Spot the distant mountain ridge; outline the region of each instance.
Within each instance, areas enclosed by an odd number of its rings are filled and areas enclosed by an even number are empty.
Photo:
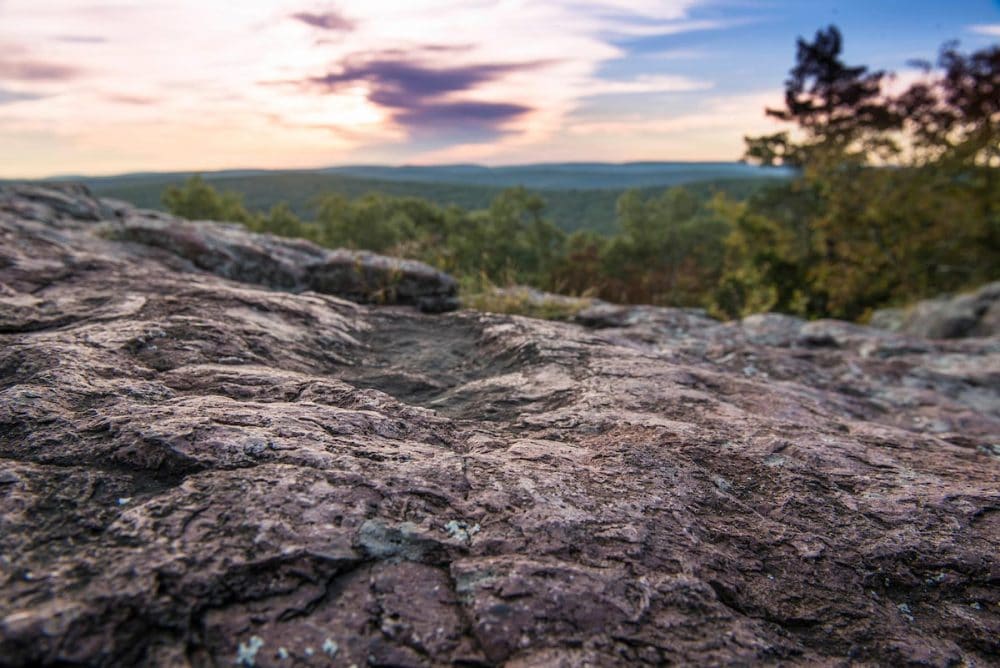
[[[754,178],[787,178],[792,172],[784,168],[764,168],[736,162],[658,162],[596,163],[545,163],[492,167],[470,164],[430,166],[346,166],[329,168],[321,171],[349,176],[396,181],[446,183],[505,187],[523,186],[538,190],[611,190],[675,185],[708,180]]]
[[[546,215],[566,232],[583,229],[607,234],[615,231],[615,205],[621,193],[634,187],[650,193],[682,184],[701,198],[720,190],[740,200],[763,186],[791,175],[790,170],[758,167],[734,162],[697,162],[593,163],[536,164],[496,167],[467,164],[424,166],[345,165],[320,169],[292,170],[235,169],[201,173],[204,179],[219,190],[238,192],[250,210],[266,210],[280,201],[287,202],[298,216],[312,218],[317,200],[324,195],[338,193],[352,198],[371,193],[424,198],[440,205],[455,205],[472,210],[485,208],[507,187],[522,186],[541,192],[547,204]],[[62,176],[44,180],[81,182],[99,196],[121,199],[143,208],[163,209],[162,194],[167,187],[179,185],[197,172],[143,172],[106,176]]]
[[[42,181],[80,181],[90,183],[133,182],[182,179],[199,172],[208,180],[292,174],[335,174],[355,178],[417,183],[432,183],[502,187],[522,186],[540,190],[611,190],[674,185],[709,180],[753,178],[787,178],[792,172],[788,168],[761,167],[738,162],[636,162],[620,163],[579,162],[575,163],[535,163],[505,166],[487,166],[475,164],[421,165],[348,165],[311,169],[232,169],[211,171],[139,172],[105,176],[63,175],[47,178]]]

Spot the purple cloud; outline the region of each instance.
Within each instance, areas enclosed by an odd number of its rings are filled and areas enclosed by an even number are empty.
[[[439,68],[431,67],[401,59],[389,58],[349,64],[339,71],[310,79],[311,83],[318,85],[331,92],[358,81],[366,81],[373,86],[372,101],[383,106],[408,106],[413,99],[424,99],[472,89],[480,84],[495,80],[506,74],[537,67],[538,63],[520,64],[486,64]]]
[[[345,32],[355,29],[355,23],[341,14],[333,11],[328,11],[321,13],[300,12],[291,15],[292,18],[306,24],[323,30]]]
[[[0,61],[0,80],[35,81],[62,81],[72,79],[80,74],[77,68],[62,64],[40,61]]]
[[[531,111],[531,107],[517,104],[470,101],[459,101],[457,102],[447,102],[429,103],[403,110],[396,115],[396,119],[405,125],[439,129],[458,128],[472,129],[497,126]]]
[[[474,49],[474,44],[425,44],[410,48],[390,48],[380,49],[375,55],[381,59],[387,59],[396,58],[412,60],[416,60],[423,55],[468,53]]]
[[[531,107],[519,103],[471,101],[453,98],[457,94],[473,90],[482,85],[516,72],[540,68],[549,63],[541,61],[522,63],[495,63],[449,66],[432,66],[396,50],[377,53],[374,57],[349,59],[339,70],[306,80],[307,85],[326,92],[336,92],[357,82],[368,83],[370,101],[391,111],[394,120],[414,133],[440,135],[453,132],[467,138],[477,135],[492,136],[502,133],[505,124],[531,111]]]

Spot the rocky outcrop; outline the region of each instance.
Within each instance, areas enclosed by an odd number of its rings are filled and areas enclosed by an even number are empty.
[[[651,308],[591,315],[596,328],[468,311],[431,316],[407,307],[361,305],[263,275],[221,275],[196,257],[106,232],[145,214],[74,192],[40,196],[6,192],[0,209],[0,665],[519,666],[750,664],[989,665],[1000,650],[1000,340],[931,341],[834,321],[808,322],[772,314],[721,324],[694,312]],[[224,248],[223,262],[243,262],[222,230],[199,224],[185,227],[193,248]],[[285,256],[256,239],[276,267]]]
[[[101,222],[98,233],[110,239],[142,245],[142,253],[180,271],[201,270],[232,280],[294,292],[311,291],[334,295],[361,303],[414,305],[426,312],[442,312],[457,309],[457,284],[451,277],[420,262],[382,256],[363,251],[328,250],[302,239],[290,239],[248,232],[242,225],[203,221],[187,221],[153,211],[137,210],[124,203],[92,198],[78,186],[69,186],[61,190],[20,185],[0,192],[0,205],[31,220],[79,226],[88,222]]]
[[[990,336],[1000,336],[1000,282],[992,282],[970,293],[921,301],[909,307],[877,310],[869,321],[872,326],[915,336],[939,339]]]

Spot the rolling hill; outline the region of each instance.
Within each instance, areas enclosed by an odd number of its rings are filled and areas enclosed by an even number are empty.
[[[755,167],[737,163],[577,163],[494,167],[455,165],[422,167],[352,166],[315,170],[234,170],[203,173],[204,179],[218,189],[239,192],[250,209],[263,211],[283,200],[301,217],[310,219],[317,198],[333,192],[355,197],[374,192],[400,196],[422,197],[442,205],[452,204],[468,209],[483,209],[505,188],[521,185],[541,192],[546,201],[548,216],[565,231],[584,229],[604,233],[614,232],[615,204],[622,191],[633,187],[652,192],[676,185],[685,185],[704,197],[719,189],[739,199],[776,179],[787,177],[788,171]],[[192,172],[126,174],[107,177],[63,177],[57,180],[83,181],[97,195],[122,199],[147,208],[162,208],[161,195],[168,186],[181,184]]]

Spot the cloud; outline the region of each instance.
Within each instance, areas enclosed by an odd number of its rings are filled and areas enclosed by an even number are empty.
[[[1000,24],[982,24],[978,25],[973,25],[967,28],[972,32],[978,34],[996,37],[1000,37]]]
[[[703,81],[677,75],[659,75],[655,76],[645,75],[629,80],[616,81],[610,80],[597,80],[589,87],[581,90],[581,94],[589,96],[606,95],[619,95],[686,92],[709,90],[713,87],[713,83],[709,81]]]
[[[496,81],[510,74],[543,68],[547,63],[538,61],[519,63],[486,63],[452,66],[431,65],[419,59],[411,59],[398,50],[379,53],[373,57],[350,57],[339,70],[306,80],[309,87],[317,87],[325,93],[337,93],[359,84],[367,85],[367,98],[371,103],[390,110],[393,120],[414,132],[441,134],[453,128],[467,138],[480,132],[483,137],[496,136],[507,122],[527,114],[533,108],[519,102],[464,99],[455,95],[473,92],[484,84]]]
[[[7,89],[0,88],[0,105],[11,104],[16,102],[38,100],[47,96],[44,95],[33,93],[15,91]]]
[[[308,25],[322,30],[343,32],[352,31],[355,27],[355,23],[338,12],[332,11],[328,11],[321,13],[299,12],[291,15],[292,18]]]
[[[130,105],[143,106],[156,104],[158,101],[156,98],[145,96],[125,94],[108,94],[104,98],[115,103]]]
[[[640,115],[579,121],[571,124],[568,129],[570,135],[581,136],[588,135],[608,137],[614,136],[633,137],[653,137],[657,135],[676,134],[700,130],[730,130],[737,139],[744,133],[761,133],[778,126],[777,121],[765,115],[764,108],[779,107],[782,96],[781,91],[762,91],[753,93],[710,98],[704,102],[698,112],[650,118]]]
[[[53,39],[56,41],[68,43],[93,44],[107,43],[109,39],[99,36],[66,34],[68,35],[56,35]]]
[[[726,161],[735,159],[743,152],[743,136],[770,133],[780,130],[781,124],[764,114],[764,107],[780,105],[784,91],[775,89],[743,94],[708,98],[694,110],[675,114],[662,107],[655,116],[640,108],[629,114],[618,113],[590,119],[575,119],[571,116],[563,121],[564,132],[545,138],[544,159],[554,162],[586,160],[598,155],[603,161],[712,160]],[[424,163],[481,162],[492,164],[513,164],[538,161],[539,145],[533,142],[518,143],[518,137],[510,137],[501,142],[453,146],[420,155],[416,161]]]
[[[72,79],[79,75],[79,69],[67,65],[42,61],[6,61],[0,60],[0,80],[35,81],[62,81]]]
[[[718,30],[741,24],[742,20],[706,20],[687,20],[663,22],[635,22],[619,30],[620,33],[638,37],[666,37],[690,32]]]
[[[394,56],[387,58],[379,57],[361,62],[349,62],[339,70],[322,76],[311,78],[309,82],[332,92],[354,83],[364,81],[372,87],[371,99],[382,106],[404,107],[416,100],[469,90],[480,84],[493,81],[509,73],[541,67],[542,63],[504,64],[478,64],[444,67],[428,65]]]
[[[713,56],[712,52],[702,49],[666,49],[661,51],[654,51],[645,54],[645,57],[660,60],[704,60]]]
[[[658,114],[675,102],[686,110],[697,109],[698,92],[664,100],[642,96],[653,92],[703,89],[712,75],[703,68],[693,71],[682,61],[607,68],[609,63],[698,46],[692,39],[668,39],[661,36],[715,29],[744,11],[700,13],[699,9],[718,0],[406,0],[246,0],[236,3],[179,0],[144,2],[113,0],[0,0],[0,86],[20,94],[50,95],[41,103],[22,102],[0,106],[1,131],[37,138],[19,142],[20,154],[5,150],[0,172],[84,171],[259,164],[275,167],[322,165],[342,161],[407,161],[445,150],[502,160],[538,156],[578,159],[607,154],[626,159],[637,146],[644,157],[665,149],[645,136],[624,142],[617,133],[570,134],[581,106]],[[44,142],[36,137],[74,136],[85,133],[87,140]],[[281,89],[260,82],[285,82]]]
[[[481,138],[503,134],[503,128],[506,123],[532,111],[531,107],[519,104],[469,101],[437,102],[424,103],[404,109],[394,116],[397,121],[410,128],[419,128],[425,135],[429,132],[436,134],[467,134]]]

